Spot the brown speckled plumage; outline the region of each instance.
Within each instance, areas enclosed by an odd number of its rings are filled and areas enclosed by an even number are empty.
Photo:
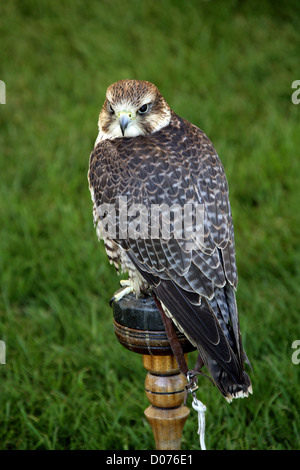
[[[148,237],[143,239],[121,238],[117,232],[113,240],[104,240],[108,256],[116,267],[121,263],[131,276],[138,272],[140,283],[136,291],[145,289],[150,286],[172,319],[198,349],[216,384],[223,395],[228,398],[246,395],[251,391],[251,382],[244,369],[245,354],[242,345],[234,290],[237,284],[233,226],[228,193],[228,185],[222,164],[210,140],[200,129],[175,114],[169,107],[155,86],[148,82],[122,81],[109,87],[99,121],[101,134],[101,122],[106,135],[109,128],[108,100],[113,107],[119,102],[133,103],[136,109],[144,104],[145,96],[152,96],[153,104],[146,118],[147,124],[145,134],[132,137],[105,138],[97,143],[90,156],[89,181],[94,207],[95,225],[101,224],[97,212],[97,207],[104,203],[116,205],[118,217],[118,200],[120,196],[126,197],[128,205],[140,203],[149,208],[153,204],[183,205],[189,202],[203,204],[205,209],[203,245],[186,250],[184,240],[173,238],[165,240],[161,237],[154,239]],[[168,124],[156,131],[155,115],[151,126],[152,114],[170,115]]]

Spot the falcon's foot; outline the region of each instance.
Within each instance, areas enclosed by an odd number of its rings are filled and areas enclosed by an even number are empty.
[[[111,306],[114,301],[118,302],[119,301],[126,295],[133,292],[134,291],[132,282],[129,278],[128,280],[122,280],[121,279],[120,284],[122,287],[114,293],[114,295],[110,300],[110,304]]]

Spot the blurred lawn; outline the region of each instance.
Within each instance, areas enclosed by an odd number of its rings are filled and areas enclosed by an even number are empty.
[[[118,344],[113,331],[112,314],[108,301],[120,283],[97,240],[92,221],[92,207],[86,179],[89,157],[97,132],[97,118],[108,84],[123,78],[145,79],[155,83],[176,112],[201,127],[212,140],[224,164],[229,182],[235,227],[239,277],[238,300],[244,344],[253,366],[253,397],[228,405],[207,379],[201,379],[199,397],[207,406],[207,448],[212,449],[300,449],[300,366],[291,362],[291,343],[300,337],[299,305],[300,283],[300,220],[299,213],[300,191],[300,105],[291,104],[292,82],[300,78],[300,19],[299,2],[177,1],[100,0],[46,1],[21,0],[0,3],[0,79],[6,82],[6,105],[0,105],[0,266],[1,272],[0,339],[5,341],[7,350],[6,365],[0,365],[0,449],[154,449],[154,439],[142,411],[149,405],[142,389],[145,375],[141,357],[127,351]],[[182,449],[198,449],[197,418],[193,409],[184,429]]]

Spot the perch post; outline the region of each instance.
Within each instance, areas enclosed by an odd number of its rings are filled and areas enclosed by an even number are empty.
[[[184,425],[190,410],[183,404],[186,378],[180,373],[169,343],[160,314],[151,296],[138,299],[131,295],[127,295],[117,302],[113,302],[114,322],[115,333],[120,343],[129,350],[143,355],[143,365],[148,372],[145,381],[145,389],[150,405],[145,411],[145,415],[152,428],[157,450],[180,450],[181,438]],[[180,341],[185,354],[195,349],[181,332],[177,332]]]

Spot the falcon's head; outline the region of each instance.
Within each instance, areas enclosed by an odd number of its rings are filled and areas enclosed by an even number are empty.
[[[131,80],[121,80],[109,86],[107,90],[105,101],[99,116],[99,133],[96,144],[101,140],[108,138],[125,137],[133,137],[150,134],[159,130],[169,124],[171,117],[171,110],[159,91],[156,86],[147,81]]]

